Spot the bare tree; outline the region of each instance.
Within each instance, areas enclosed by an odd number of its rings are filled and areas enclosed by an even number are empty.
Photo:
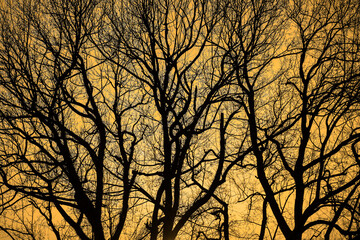
[[[79,1],[38,1],[11,1],[2,9],[0,43],[0,90],[0,132],[1,138],[0,163],[2,210],[5,211],[15,207],[19,202],[31,200],[32,205],[39,210],[38,215],[43,217],[51,228],[57,239],[63,239],[74,235],[81,239],[119,239],[124,226],[127,213],[137,202],[130,200],[131,191],[137,174],[131,168],[135,154],[135,147],[146,131],[138,126],[143,117],[134,110],[137,105],[147,104],[136,84],[129,84],[127,77],[118,67],[110,64],[105,65],[96,58],[91,37],[102,25],[101,2],[89,0]],[[62,224],[58,224],[55,215],[60,215],[74,232],[69,235]],[[13,234],[8,230],[9,235]]]
[[[224,5],[219,1],[200,1],[196,0],[182,1],[138,0],[131,3],[114,1],[108,8],[108,22],[112,30],[102,32],[94,42],[98,42],[105,60],[110,61],[122,68],[143,85],[151,99],[151,114],[147,118],[148,123],[154,130],[154,134],[146,139],[145,157],[138,173],[143,182],[152,182],[151,185],[136,184],[135,188],[142,193],[152,206],[149,212],[150,216],[147,225],[151,239],[173,239],[180,234],[183,228],[188,229],[188,225],[199,226],[195,234],[206,235],[204,228],[220,231],[226,239],[230,239],[227,227],[211,226],[210,219],[218,219],[210,202],[227,217],[226,203],[216,196],[216,189],[225,182],[226,175],[233,164],[229,164],[226,153],[226,130],[233,116],[237,111],[227,99],[230,89],[228,83],[229,75],[214,64],[221,64],[212,40],[216,38],[220,28],[218,23],[223,14]],[[209,219],[207,223],[196,224],[205,216]]]
[[[227,20],[229,28],[225,30],[223,45],[225,51],[229,53],[226,57],[230,71],[234,71],[234,79],[240,88],[236,103],[244,107],[244,115],[247,122],[253,157],[244,162],[244,166],[255,168],[263,191],[259,193],[264,198],[262,226],[259,237],[264,239],[266,228],[270,237],[276,240],[276,226],[266,227],[269,219],[273,215],[285,239],[302,239],[302,235],[329,239],[330,236],[350,236],[358,231],[354,220],[358,215],[358,210],[349,203],[358,200],[359,170],[357,147],[359,139],[358,118],[359,50],[358,33],[358,3],[354,1],[293,1],[281,8],[280,1],[238,2],[234,1]],[[271,216],[266,210],[268,205],[271,210]],[[286,37],[280,42],[281,35]]]

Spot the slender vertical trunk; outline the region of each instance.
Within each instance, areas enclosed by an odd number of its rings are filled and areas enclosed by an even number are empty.
[[[168,129],[167,116],[164,116],[162,124],[163,126],[163,132],[164,156],[165,160],[164,167],[164,175],[165,199],[165,210],[164,215],[163,238],[164,240],[173,239],[172,234],[173,227],[175,214],[174,213],[173,205],[172,186],[172,175],[173,171],[172,167],[171,145],[168,133]]]
[[[230,237],[229,230],[229,220],[228,207],[226,203],[224,206],[223,214],[224,216],[223,230],[224,232],[224,238],[225,240],[229,240],[230,239],[229,235]]]

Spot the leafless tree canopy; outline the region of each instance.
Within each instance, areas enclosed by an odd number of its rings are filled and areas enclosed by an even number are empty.
[[[0,5],[0,239],[72,239],[93,240],[146,239],[155,240],[192,239],[196,240],[233,239],[359,239],[360,233],[360,3],[354,0],[133,0],[7,0]]]

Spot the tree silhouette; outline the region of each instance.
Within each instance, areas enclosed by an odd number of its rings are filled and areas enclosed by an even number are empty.
[[[275,1],[246,2],[234,3],[236,7],[233,12],[229,11],[229,19],[234,23],[225,30],[223,47],[229,54],[224,57],[233,73],[234,79],[240,88],[236,103],[244,107],[245,120],[248,124],[249,140],[252,145],[253,163],[243,166],[256,168],[256,173],[263,190],[263,219],[259,239],[264,238],[266,227],[276,240],[276,226],[266,226],[269,215],[265,208],[269,207],[285,239],[302,239],[303,235],[328,239],[335,234],[350,236],[357,232],[355,220],[358,210],[348,203],[357,201],[359,181],[359,170],[357,146],[359,140],[358,121],[359,47],[358,36],[358,3],[351,1],[342,2],[334,1],[292,1],[283,8]],[[274,73],[275,63],[283,65]],[[282,36],[290,37],[279,41]],[[347,219],[350,213],[353,220]]]
[[[76,233],[80,239],[105,239],[105,235],[110,235],[112,239],[118,239],[123,228],[128,210],[137,202],[130,201],[130,194],[136,175],[130,168],[133,163],[134,148],[145,133],[141,130],[134,133],[142,116],[134,114],[132,118],[122,116],[133,113],[135,105],[147,104],[144,97],[132,97],[136,87],[127,83],[126,76],[120,75],[119,69],[110,65],[105,67],[91,55],[93,47],[90,40],[95,31],[101,24],[101,16],[97,15],[98,5],[97,1],[39,1],[27,2],[20,1],[11,3],[2,17],[1,34],[1,129],[1,180],[4,201],[1,207],[8,208],[19,201],[29,199],[41,212],[59,240],[64,236],[52,215],[56,211]],[[123,107],[120,112],[116,106],[120,100]]]
[[[213,46],[211,42],[219,27],[217,24],[223,13],[223,6],[218,1],[166,1],[141,0],[132,2],[131,6],[115,1],[108,7],[107,15],[111,30],[102,32],[96,40],[105,60],[113,62],[142,84],[144,89],[147,89],[155,116],[148,116],[148,121],[156,130],[151,138],[145,140],[153,150],[151,159],[146,159],[143,168],[138,171],[138,175],[159,183],[157,187],[136,184],[136,189],[142,193],[153,206],[151,210],[151,219],[147,224],[151,239],[158,239],[162,233],[163,239],[174,239],[189,220],[205,215],[209,218],[215,218],[207,213],[206,204],[215,195],[215,191],[225,180],[229,165],[226,161],[225,151],[226,145],[226,129],[232,117],[237,110],[225,112],[228,102],[225,95],[229,90],[228,83],[228,75],[222,72],[216,77],[215,72],[219,70],[213,67],[216,62]],[[228,239],[228,230],[224,230],[225,238]],[[217,204],[224,205],[219,198]],[[199,145],[200,140],[203,145]]]
[[[266,239],[339,238],[356,239],[359,235],[359,74],[359,4],[352,0],[341,1],[225,0],[137,0],[133,1],[99,0],[16,0],[1,4],[0,57],[0,207],[2,222],[0,230],[11,239],[47,239],[46,232],[57,239],[165,239]],[[243,232],[238,219],[244,219],[252,231]]]

